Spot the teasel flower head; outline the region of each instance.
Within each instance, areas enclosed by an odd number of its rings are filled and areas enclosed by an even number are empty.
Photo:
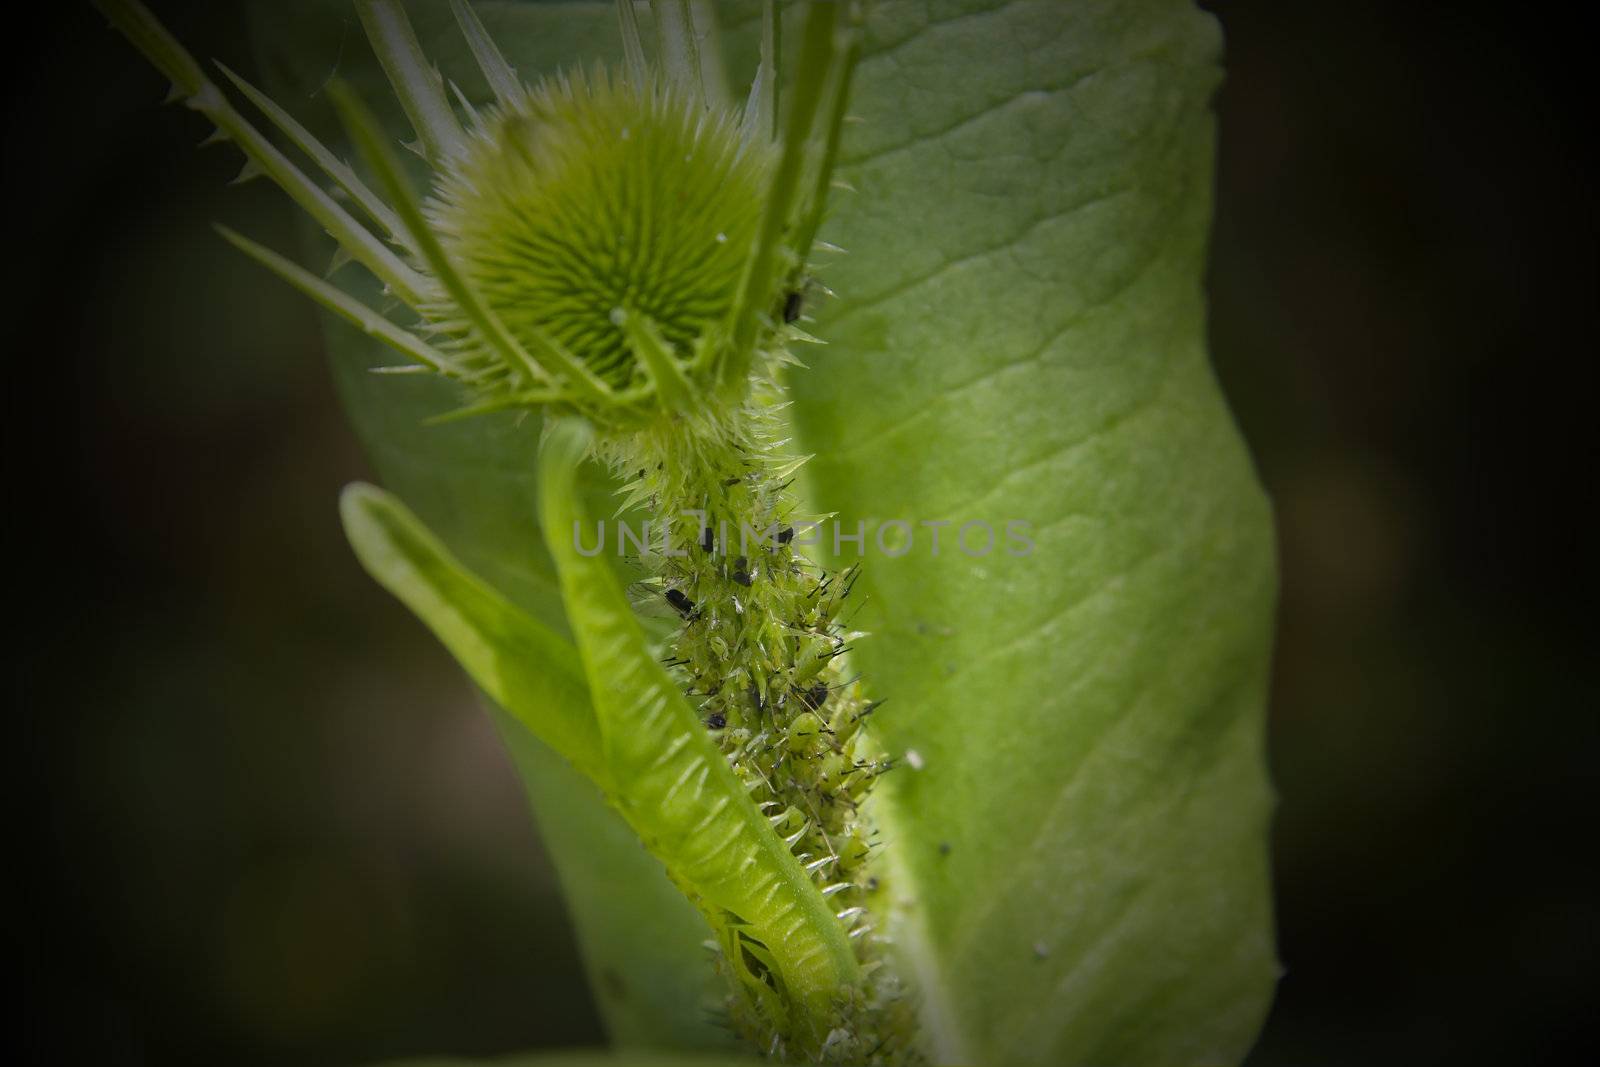
[[[378,309],[290,259],[226,229],[226,239],[331,311],[388,345],[403,361],[377,371],[437,374],[461,384],[462,404],[441,419],[515,408],[584,416],[604,437],[644,431],[667,420],[715,425],[745,401],[753,381],[787,359],[784,345],[802,334],[784,310],[804,278],[829,191],[859,35],[859,12],[853,4],[810,4],[790,77],[780,75],[776,4],[766,3],[758,69],[743,106],[730,105],[701,60],[694,4],[653,2],[656,46],[648,59],[631,0],[616,4],[625,61],[614,69],[578,65],[529,85],[517,76],[465,0],[451,0],[457,22],[495,99],[474,106],[428,62],[398,2],[357,0],[361,22],[416,136],[409,145],[429,163],[429,187],[418,190],[366,104],[337,80],[328,88],[372,184],[258,89],[225,67],[220,72],[323,176],[288,157],[233,105],[223,90],[142,5],[132,0],[98,0],[98,7],[173,82],[173,97],[208,117],[247,157],[244,177],[265,175],[282,187],[339,245],[340,260],[356,260],[378,278],[393,305]]]

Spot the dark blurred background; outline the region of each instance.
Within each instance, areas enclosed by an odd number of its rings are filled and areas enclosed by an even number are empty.
[[[557,895],[506,758],[445,653],[357,569],[336,522],[336,491],[368,470],[334,399],[311,307],[213,237],[213,219],[259,235],[289,232],[291,209],[263,182],[233,188],[234,150],[192,151],[204,124],[158,103],[164,86],[98,16],[75,3],[13,17],[6,101],[8,539],[15,544],[11,683],[23,900],[9,912],[27,987],[18,1027],[34,1062],[333,1064],[435,1050],[478,1053],[601,1040]],[[1272,767],[1282,798],[1274,842],[1284,983],[1252,1064],[1502,1064],[1576,1061],[1592,1009],[1582,976],[1596,964],[1594,845],[1582,845],[1597,746],[1592,576],[1593,402],[1587,388],[1598,280],[1583,33],[1548,10],[1441,11],[1388,3],[1212,3],[1228,34],[1211,291],[1215,363],[1278,509],[1284,586],[1271,722]],[[180,38],[247,71],[250,52],[235,5],[160,4]]]

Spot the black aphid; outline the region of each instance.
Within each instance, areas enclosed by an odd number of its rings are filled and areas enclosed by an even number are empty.
[[[695,604],[687,595],[676,589],[668,589],[665,594],[667,601],[686,619],[693,619],[696,615]]]
[[[826,702],[830,691],[826,683],[818,682],[806,692],[805,697],[807,704],[814,710],[821,709]]]
[[[726,716],[721,712],[713,712],[706,720],[707,727],[714,730],[719,730],[726,727]]]
[[[798,290],[793,290],[786,295],[782,311],[782,317],[785,324],[792,324],[800,318],[803,308],[803,293]]]
[[[742,556],[735,561],[732,580],[745,587],[749,587],[753,581],[752,577],[748,572],[748,560]]]
[[[702,532],[699,544],[703,551],[710,553],[715,548],[715,538],[713,529],[707,526]]]
[[[778,544],[789,544],[793,539],[795,535],[795,531],[793,527],[789,526],[785,526],[777,535]]]

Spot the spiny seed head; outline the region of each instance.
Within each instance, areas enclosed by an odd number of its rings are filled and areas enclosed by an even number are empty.
[[[774,152],[758,138],[743,144],[733,115],[708,109],[654,80],[640,85],[600,70],[553,79],[484,115],[464,152],[449,164],[436,189],[431,219],[466,278],[524,348],[538,353],[542,335],[564,346],[601,380],[619,392],[643,387],[650,378],[622,324],[632,315],[650,323],[694,383],[704,388],[714,346],[726,343],[732,312],[760,222]]]

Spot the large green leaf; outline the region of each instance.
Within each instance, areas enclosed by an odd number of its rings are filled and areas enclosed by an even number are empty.
[[[1208,215],[1218,39],[1213,22],[1181,0],[987,4],[887,2],[875,6],[842,173],[858,191],[839,199],[824,236],[850,250],[822,272],[839,297],[819,308],[816,332],[830,341],[794,379],[796,431],[813,460],[806,487],[816,508],[867,521],[869,547],[879,520],[948,521],[937,558],[922,526],[904,557],[871,552],[857,661],[887,704],[874,720],[886,744],[909,757],[876,798],[896,934],[942,1062],[982,1064],[1200,1064],[1238,1061],[1264,1013],[1275,973],[1266,882],[1261,716],[1274,583],[1269,513],[1204,358],[1201,280]],[[500,717],[565,884],[607,1022],[621,1042],[683,1048],[717,1041],[699,1008],[708,984],[700,920],[610,811],[524,729]],[[339,386],[382,477],[469,566],[532,617],[567,632],[535,514],[534,426],[506,416],[426,429],[420,421],[453,405],[449,391],[419,380],[375,379],[366,368],[388,360],[355,331],[333,324],[329,337]],[[269,82],[316,132],[338,141],[323,104],[306,100],[334,68],[380,102],[381,80],[338,2],[301,0],[261,22]],[[524,76],[619,51],[609,4],[481,5],[487,27]],[[430,55],[473,96],[483,89],[443,4],[415,4],[413,16]],[[996,526],[997,548],[976,560],[953,545],[958,525],[974,519]],[[1007,554],[1006,520],[1028,522],[1032,553]],[[749,39],[748,11],[735,10],[729,40]]]
[[[1262,761],[1263,700],[1275,583],[1269,510],[1206,361],[1201,283],[1210,210],[1213,125],[1207,105],[1220,76],[1215,22],[1181,0],[1113,0],[1070,3],[883,3],[872,22],[842,174],[859,192],[838,199],[829,237],[849,250],[824,273],[839,299],[822,308],[817,332],[830,342],[792,382],[816,503],[861,520],[950,520],[936,559],[925,527],[904,557],[869,559],[858,665],[890,701],[876,725],[894,752],[914,751],[922,767],[890,776],[879,810],[897,883],[896,936],[910,950],[945,1061],[999,1064],[1200,1064],[1240,1060],[1264,1015],[1276,974],[1270,927],[1265,831],[1271,802]],[[973,559],[953,544],[959,525],[975,520],[996,527],[995,550]],[[1032,554],[1008,554],[1004,522],[1031,523]]]

